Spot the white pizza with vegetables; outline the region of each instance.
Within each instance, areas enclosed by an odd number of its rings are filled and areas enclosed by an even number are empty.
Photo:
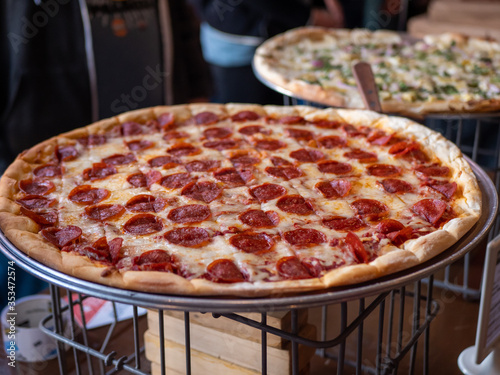
[[[12,243],[29,256],[59,271],[84,279],[121,288],[168,294],[256,296],[314,290],[366,281],[420,264],[451,246],[475,224],[481,213],[481,194],[474,174],[457,147],[438,134],[412,121],[361,110],[316,109],[304,106],[286,107],[243,104],[194,104],[157,107],[130,112],[54,137],[22,153],[7,170],[0,181],[0,228]]]
[[[416,41],[395,32],[384,30],[372,32],[364,29],[346,30],[305,27],[291,30],[270,39],[257,49],[254,59],[254,67],[258,74],[267,81],[289,91],[297,97],[333,106],[353,108],[364,108],[352,71],[352,66],[360,60],[369,63],[373,70],[384,112],[402,114],[417,117],[434,112],[480,112],[500,110],[500,46],[498,42],[465,37],[457,34],[447,34],[428,36]]]

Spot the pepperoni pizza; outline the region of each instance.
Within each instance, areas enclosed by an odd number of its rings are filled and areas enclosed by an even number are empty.
[[[52,138],[22,153],[8,169],[0,181],[0,228],[15,245],[29,256],[53,268],[77,277],[122,288],[162,293],[194,295],[229,295],[252,296],[312,290],[361,282],[417,265],[449,247],[470,229],[478,219],[481,209],[481,197],[475,176],[457,148],[438,134],[409,120],[358,110],[317,109],[301,106],[287,107],[234,104],[194,104],[145,109],[128,113]]]

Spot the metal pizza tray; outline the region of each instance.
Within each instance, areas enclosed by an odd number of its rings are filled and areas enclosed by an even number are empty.
[[[29,257],[18,249],[0,231],[0,251],[19,266],[37,277],[55,285],[80,293],[113,301],[151,308],[190,311],[213,312],[217,313],[253,311],[260,312],[283,310],[296,308],[320,306],[362,298],[383,293],[422,279],[431,275],[456,261],[472,250],[485,238],[496,217],[498,206],[498,198],[496,189],[489,176],[476,164],[468,160],[477,178],[482,194],[482,203],[483,207],[481,217],[471,230],[455,244],[429,261],[406,270],[364,283],[299,294],[257,298],[225,297],[204,297],[157,294],[120,289],[79,279],[54,270]]]

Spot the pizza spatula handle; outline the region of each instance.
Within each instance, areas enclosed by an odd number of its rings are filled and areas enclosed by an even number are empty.
[[[357,62],[353,67],[353,72],[357,85],[357,86],[366,108],[367,109],[381,113],[382,109],[379,98],[378,94],[378,90],[371,67],[371,65],[365,62]]]

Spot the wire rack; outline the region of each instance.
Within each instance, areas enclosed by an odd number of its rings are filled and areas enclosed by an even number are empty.
[[[471,163],[482,190],[484,210],[478,223],[456,244],[430,261],[416,267],[366,283],[297,295],[289,295],[250,299],[213,297],[209,298],[161,295],[118,289],[77,279],[53,270],[33,260],[16,248],[0,233],[0,250],[22,268],[49,283],[54,308],[53,313],[42,321],[40,326],[43,331],[57,339],[59,369],[61,374],[150,374],[150,363],[144,359],[143,319],[138,315],[138,305],[153,310],[158,317],[158,336],[168,339],[170,331],[165,328],[164,314],[168,309],[183,312],[185,360],[181,373],[190,374],[206,373],[193,363],[192,352],[196,342],[191,342],[191,314],[198,312],[210,314],[216,319],[223,319],[258,330],[260,334],[260,359],[256,373],[273,374],[273,369],[268,360],[269,349],[267,342],[271,336],[277,336],[288,342],[291,375],[303,374],[304,364],[298,354],[306,348],[313,348],[317,358],[333,362],[336,374],[356,373],[363,374],[429,373],[429,325],[439,311],[439,305],[433,298],[434,274],[452,264],[478,246],[487,235],[495,220],[498,204],[496,189],[488,175],[476,163]],[[114,321],[98,339],[92,338],[84,318],[83,303],[88,295],[133,306],[133,316],[120,340],[129,344],[117,351],[112,345],[114,337],[122,331],[115,308]],[[298,325],[301,311],[316,312],[317,337],[313,338],[301,334]],[[279,329],[266,323],[271,312],[290,310],[290,326],[286,329]],[[159,374],[165,374],[169,358],[165,354],[165,342],[159,339]],[[250,319],[241,313],[256,312],[261,319]],[[75,311],[80,311],[82,326],[76,324]],[[63,293],[67,295],[67,304],[63,305],[60,300]]]

